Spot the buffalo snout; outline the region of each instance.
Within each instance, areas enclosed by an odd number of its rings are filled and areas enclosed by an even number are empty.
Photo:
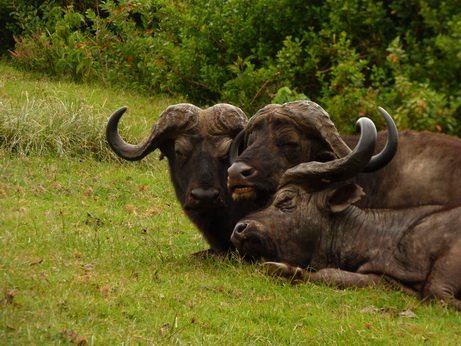
[[[257,174],[257,173],[256,169],[243,162],[235,162],[228,170],[228,171],[229,176],[239,179],[245,180],[250,178]]]
[[[235,227],[231,236],[231,239],[232,243],[236,246],[237,250],[241,245],[245,237],[245,231],[248,225],[247,223],[243,222],[239,222]]]
[[[274,246],[263,225],[259,222],[246,220],[238,223],[235,227],[231,236],[231,241],[235,246],[241,256],[245,259],[250,261],[262,258],[269,260],[274,260]]]
[[[216,201],[218,199],[220,192],[217,188],[195,188],[197,189],[192,189],[191,193],[191,197],[195,200],[199,202],[206,202],[204,203],[212,202]]]
[[[188,195],[188,200],[186,204],[186,209],[191,209],[204,210],[220,208],[224,207],[222,196],[222,192],[218,188],[214,187],[209,187],[205,188],[203,187],[191,189]]]
[[[243,162],[235,162],[228,170],[228,188],[232,195],[233,199],[251,199],[256,197],[256,193],[253,185],[250,180],[254,178],[258,175],[258,171],[254,168]]]

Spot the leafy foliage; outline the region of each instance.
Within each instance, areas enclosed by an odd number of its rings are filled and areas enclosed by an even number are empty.
[[[147,93],[168,93],[184,95],[192,102],[202,105],[223,101],[235,104],[250,113],[275,100],[287,100],[279,95],[287,88],[319,103],[330,113],[340,129],[351,130],[351,116],[374,115],[378,105],[385,107],[395,117],[400,128],[440,131],[461,135],[461,93],[458,86],[461,75],[461,11],[456,1],[417,0],[408,2],[398,1],[349,0],[344,2],[311,0],[189,0],[185,1],[149,0],[108,0],[95,3],[49,0],[28,4],[9,0],[16,41],[12,54],[14,63],[23,68],[61,77],[69,77],[78,81],[99,81],[105,84],[135,89]]]

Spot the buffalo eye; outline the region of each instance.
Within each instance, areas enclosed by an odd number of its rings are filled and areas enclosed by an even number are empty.
[[[218,161],[225,164],[228,164],[229,158],[228,159],[228,154],[224,154],[226,155],[222,155],[218,157],[217,156]]]
[[[189,156],[192,150],[192,144],[182,138],[178,138],[174,146],[175,154],[178,158],[183,159],[184,159]]]
[[[213,153],[217,156],[215,156],[219,161],[228,163],[228,156],[231,144],[233,139],[230,137],[224,137],[219,139],[219,140],[212,143],[213,147]]]
[[[251,146],[255,141],[255,140],[257,137],[252,131],[249,136],[245,145],[247,147]]]
[[[291,141],[287,141],[289,142],[279,142],[276,144],[280,151],[280,152],[290,164],[297,164],[299,160],[300,151],[300,147],[299,143]]]
[[[295,142],[289,142],[285,144],[287,147],[292,148],[297,148],[299,147],[299,143]]]
[[[296,149],[299,147],[299,143],[298,143],[294,141],[285,141],[279,140],[281,141],[277,141],[276,145],[280,148],[287,149]]]
[[[177,146],[175,146],[175,154],[176,160],[178,165],[183,166],[188,160],[190,156],[190,152],[188,152],[185,148]]]
[[[333,152],[326,150],[322,150],[315,154],[314,161],[325,162],[331,161],[336,159],[335,155]]]
[[[276,200],[275,201],[275,207],[279,209],[284,212],[291,212],[295,210],[297,206],[294,202],[294,197],[296,196],[292,193],[285,193],[279,196],[278,196]]]

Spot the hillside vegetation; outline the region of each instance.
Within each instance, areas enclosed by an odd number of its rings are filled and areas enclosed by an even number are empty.
[[[460,135],[461,95],[459,85],[461,78],[461,12],[458,1],[404,0],[377,1],[371,0],[326,1],[284,0],[135,0],[79,1],[57,0],[5,0],[0,3],[1,32],[5,39],[3,53],[10,56],[15,66],[48,75],[80,81],[94,81],[119,88],[135,89],[149,95],[164,93],[179,95],[200,106],[228,102],[241,107],[250,115],[267,103],[307,98],[319,103],[330,113],[341,131],[353,131],[352,117],[375,114],[377,106],[383,106],[393,115],[399,128],[438,131]]]

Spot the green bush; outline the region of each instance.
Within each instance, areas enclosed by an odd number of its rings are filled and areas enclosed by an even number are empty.
[[[241,107],[250,114],[270,102],[302,97],[318,102],[330,113],[340,129],[352,131],[351,117],[375,114],[378,105],[386,108],[396,119],[400,128],[425,129],[461,135],[461,93],[458,86],[461,75],[461,12],[456,0],[441,2],[427,0],[397,1],[350,0],[343,2],[334,1],[272,0],[197,0],[177,1],[155,0],[107,0],[95,8],[89,4],[47,0],[33,5],[16,6],[13,15],[17,42],[12,54],[14,63],[22,68],[81,81],[98,81],[106,84],[139,90],[145,93],[165,92],[183,95],[198,105],[207,105],[219,102],[229,102]],[[295,92],[293,96],[282,96],[286,89]]]

